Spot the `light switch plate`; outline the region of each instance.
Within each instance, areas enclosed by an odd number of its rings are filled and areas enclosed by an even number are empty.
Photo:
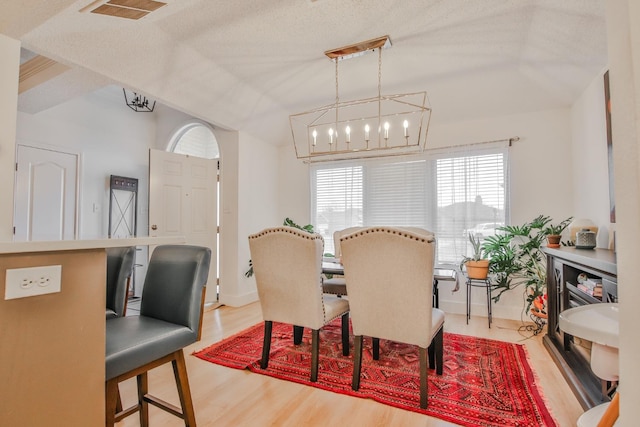
[[[6,269],[5,294],[5,300],[59,292],[61,291],[61,265],[46,266],[11,269]]]

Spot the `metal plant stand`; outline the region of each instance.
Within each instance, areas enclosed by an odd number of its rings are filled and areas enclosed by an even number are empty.
[[[491,290],[491,284],[489,279],[473,279],[467,278],[466,285],[466,323],[469,323],[471,307],[471,288],[474,287],[486,288],[487,299],[488,319],[488,324],[490,329],[492,321],[492,313]]]

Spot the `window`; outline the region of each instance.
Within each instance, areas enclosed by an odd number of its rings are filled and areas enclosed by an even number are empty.
[[[180,154],[184,154],[201,158],[212,159],[220,157],[219,148],[215,136],[209,127],[200,123],[189,123],[176,132],[170,144],[169,151]]]
[[[362,160],[348,163],[340,162],[318,164],[311,167],[312,199],[312,219],[315,229],[325,238],[325,252],[333,253],[333,232],[347,227],[364,225],[415,226],[434,231],[437,238],[437,264],[456,264],[470,249],[468,232],[481,239],[495,234],[495,228],[507,224],[508,204],[508,153],[506,147],[494,147],[483,150],[431,153],[409,159],[393,158]]]

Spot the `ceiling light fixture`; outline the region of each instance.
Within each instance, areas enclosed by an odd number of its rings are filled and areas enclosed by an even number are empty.
[[[123,88],[124,95],[126,104],[133,110],[137,112],[153,112],[156,103],[155,99],[150,107],[150,100],[143,95],[133,92],[128,96],[127,94],[127,90]]]
[[[324,54],[335,62],[335,83],[336,91],[334,103],[308,111],[291,115],[290,124],[297,158],[310,162],[394,155],[410,154],[424,151],[431,112],[426,92],[386,95],[381,93],[382,49],[392,46],[389,35],[377,38],[328,51]],[[338,83],[338,63],[343,60],[357,57],[378,49],[378,79],[377,96],[353,101],[340,101]]]

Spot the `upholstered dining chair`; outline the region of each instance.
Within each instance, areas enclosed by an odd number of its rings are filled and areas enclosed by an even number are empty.
[[[211,261],[211,252],[209,248],[185,245],[160,245],[155,248],[149,262],[144,284],[139,316],[117,317],[106,322],[106,426],[110,427],[128,415],[139,412],[141,426],[148,426],[148,404],[152,404],[183,419],[187,427],[196,425],[183,351],[184,347],[196,341],[199,333],[201,300]],[[148,394],[147,371],[171,361],[182,408],[177,407]],[[137,376],[138,400],[134,406],[116,413],[119,398],[118,383]]]
[[[399,228],[381,227],[372,227],[342,237],[340,242],[348,294],[354,338],[354,366],[352,384],[354,390],[359,390],[362,359],[363,335],[414,345],[419,348],[420,380],[420,408],[427,408],[427,367],[429,361],[438,375],[443,373],[443,336],[444,312],[432,307],[432,297],[435,237],[426,231],[422,233]]]
[[[347,295],[346,284],[344,277],[331,277],[333,278],[323,280],[323,289],[324,293],[332,294],[342,296]],[[340,239],[343,236],[362,229],[365,227],[356,226],[340,230],[336,230],[333,234],[334,248],[334,257],[339,260],[341,256]]]
[[[133,272],[136,247],[128,247],[106,248],[107,260],[106,291],[106,319],[125,316],[130,282]]]
[[[265,325],[261,364],[261,369],[267,369],[271,343],[272,325],[274,321],[293,325],[294,337],[294,344],[300,344],[304,327],[312,330],[312,345],[311,382],[317,381],[319,356],[319,330],[325,325],[338,317],[342,317],[342,339],[343,353],[346,357],[349,353],[349,304],[347,300],[323,293],[321,277],[324,242],[322,236],[310,233],[291,227],[268,228],[260,232],[249,236],[249,243],[254,272]]]

